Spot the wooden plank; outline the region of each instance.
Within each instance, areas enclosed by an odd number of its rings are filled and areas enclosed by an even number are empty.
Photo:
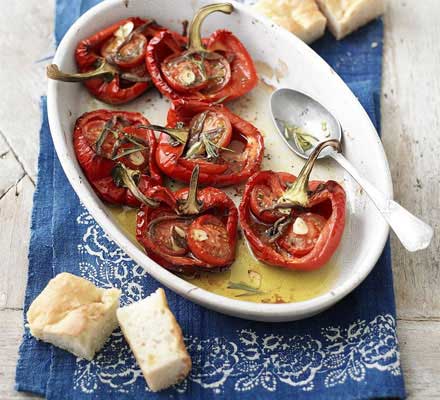
[[[438,379],[440,375],[440,321],[406,321],[400,320],[398,323],[398,334],[401,351],[401,362],[404,373],[408,399],[418,399],[422,400],[433,399],[438,400],[440,397],[440,387]]]
[[[440,26],[436,18],[440,15],[440,2],[436,0],[389,1],[385,22],[384,78],[382,112],[383,141],[392,172],[396,199],[405,207],[432,225],[437,233],[440,226],[440,176],[439,172],[440,126],[440,109],[437,102],[440,97],[440,47],[438,42],[440,35]],[[393,265],[398,312],[401,318],[419,318],[440,317],[440,297],[438,293],[440,282],[440,235],[435,235],[430,248],[419,253],[408,253],[393,236],[392,242]]]
[[[40,123],[40,97],[46,90],[45,64],[49,61],[36,63],[36,61],[49,54],[53,54],[53,13],[54,7],[53,0],[41,0],[33,2],[17,1],[8,2],[7,8],[0,13],[0,63],[1,67],[0,88],[0,130],[13,148],[24,168],[35,181],[36,174],[36,165],[38,150],[38,134]]]
[[[16,361],[18,357],[18,348],[21,342],[22,330],[22,311],[12,310],[4,310],[0,312],[0,318],[2,322],[2,332],[0,336],[0,348],[2,349],[0,353],[0,365],[2,366],[0,369],[0,399],[37,399],[38,397],[17,392],[14,389]]]
[[[10,189],[7,193],[0,201],[0,218],[2,231],[0,235],[0,248],[3,254],[0,266],[1,273],[0,284],[0,308],[21,308],[23,303],[24,293],[27,277],[27,269],[28,261],[27,257],[30,231],[30,219],[34,187],[27,174],[18,184],[17,186]]]
[[[24,176],[24,172],[20,164],[15,157],[14,153],[12,149],[7,143],[2,135],[0,133],[0,199],[4,196],[7,191],[13,186]]]

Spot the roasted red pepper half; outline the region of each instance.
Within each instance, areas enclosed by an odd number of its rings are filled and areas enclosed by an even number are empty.
[[[199,182],[204,185],[222,187],[237,184],[243,182],[259,169],[262,161],[264,149],[264,140],[261,134],[253,125],[239,117],[222,105],[216,105],[193,101],[176,101],[168,113],[166,128],[155,125],[149,127],[161,133],[156,154],[156,161],[162,171],[169,177],[188,183],[195,165],[200,166],[200,173]]]
[[[244,45],[231,32],[224,30],[217,30],[209,38],[201,39],[200,33],[202,21],[210,14],[218,11],[230,14],[233,10],[233,6],[228,3],[221,3],[203,6],[193,18],[188,31],[188,39],[174,32],[162,32],[151,40],[147,49],[147,67],[155,85],[162,94],[174,100],[179,99],[194,99],[209,102],[221,102],[234,99],[247,93],[256,86],[258,79],[254,64]]]
[[[339,142],[332,140],[320,143],[312,154],[297,179],[294,175],[286,173],[277,173],[270,171],[260,171],[250,178],[246,186],[239,209],[241,226],[245,236],[256,258],[265,263],[276,266],[294,270],[312,270],[320,268],[327,263],[339,245],[345,227],[345,209],[346,199],[344,189],[337,183],[333,181],[309,181],[310,172],[319,153],[325,146],[333,146],[340,151]]]
[[[178,272],[187,273],[201,271],[217,271],[226,269],[231,265],[235,258],[237,235],[238,212],[234,203],[225,193],[218,189],[209,187],[198,190],[198,181],[199,167],[196,166],[191,178],[190,186],[173,193],[165,188],[158,186],[149,189],[144,193],[152,200],[159,204],[154,207],[144,204],[138,212],[136,233],[137,239],[144,248],[149,256],[165,268]]]
[[[73,135],[74,150],[78,161],[92,187],[101,199],[112,204],[126,205],[136,207],[143,203],[155,205],[142,194],[152,185],[162,185],[162,177],[155,161],[156,139],[153,131],[146,128],[150,122],[139,113],[102,110],[96,110],[82,115],[76,122]]]
[[[145,20],[134,16],[120,21],[101,31],[79,42],[75,52],[75,57],[80,73],[72,74],[61,72],[55,64],[48,65],[47,74],[49,78],[69,82],[78,82],[83,81],[90,93],[98,99],[109,104],[124,104],[139,96],[152,86],[152,82],[145,65],[145,57],[148,41],[156,34],[166,29],[157,25],[151,20]]]

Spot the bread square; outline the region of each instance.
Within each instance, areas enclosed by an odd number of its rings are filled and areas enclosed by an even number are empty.
[[[258,12],[268,17],[281,26],[293,33],[302,40],[307,43],[311,43],[323,35],[326,27],[326,19],[317,6],[315,0],[260,0],[252,7]]]
[[[160,288],[145,299],[122,308],[117,311],[117,317],[122,331],[140,367],[150,389],[155,392],[166,388],[179,382],[187,376],[191,368],[191,360],[184,343],[181,329],[168,306],[164,290]]]
[[[321,10],[327,18],[329,29],[335,37],[339,40],[376,18],[384,13],[385,4],[385,0],[316,0]]]
[[[97,287],[87,280],[69,273],[61,273],[54,277],[32,303],[27,313],[27,317],[31,334],[37,338],[61,348],[88,360],[92,360],[96,352],[100,350],[105,342],[117,325],[116,311],[119,306],[120,289],[103,289]]]

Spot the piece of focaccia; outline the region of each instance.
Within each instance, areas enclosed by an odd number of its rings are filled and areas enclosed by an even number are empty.
[[[168,306],[164,290],[160,288],[145,299],[122,308],[117,311],[117,317],[122,331],[141,369],[149,388],[153,391],[159,391],[179,382],[187,376],[191,368],[191,360],[184,343],[181,329]]]
[[[385,5],[385,0],[316,0],[321,10],[327,18],[328,26],[333,35],[339,40],[376,18],[384,13]]]
[[[120,289],[103,289],[97,287],[87,280],[69,273],[61,273],[54,277],[32,303],[27,313],[27,317],[31,334],[37,338],[61,348],[85,359],[92,360],[96,352],[100,350],[109,336],[117,326],[116,310],[119,306]]]
[[[268,17],[281,26],[293,33],[305,42],[310,43],[322,36],[324,33],[326,25],[326,19],[317,6],[315,0],[260,0],[252,7],[258,12]]]

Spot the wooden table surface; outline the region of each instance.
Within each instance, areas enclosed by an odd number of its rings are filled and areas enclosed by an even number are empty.
[[[53,54],[53,0],[28,1],[10,1],[0,14],[0,223],[0,253],[3,259],[0,268],[0,399],[20,399],[33,397],[13,391],[18,346],[22,333],[22,309],[26,278],[30,218],[37,171],[38,137],[40,122],[39,98],[46,91],[45,62],[34,62]],[[438,233],[440,217],[440,158],[437,153],[440,149],[440,3],[436,0],[392,0],[388,2],[385,18],[384,71],[382,98],[382,117],[383,141],[390,165],[394,182],[395,198],[404,206],[431,224]],[[393,264],[402,365],[410,399],[440,399],[440,241],[437,234],[429,249],[415,254],[406,252],[392,234]]]

